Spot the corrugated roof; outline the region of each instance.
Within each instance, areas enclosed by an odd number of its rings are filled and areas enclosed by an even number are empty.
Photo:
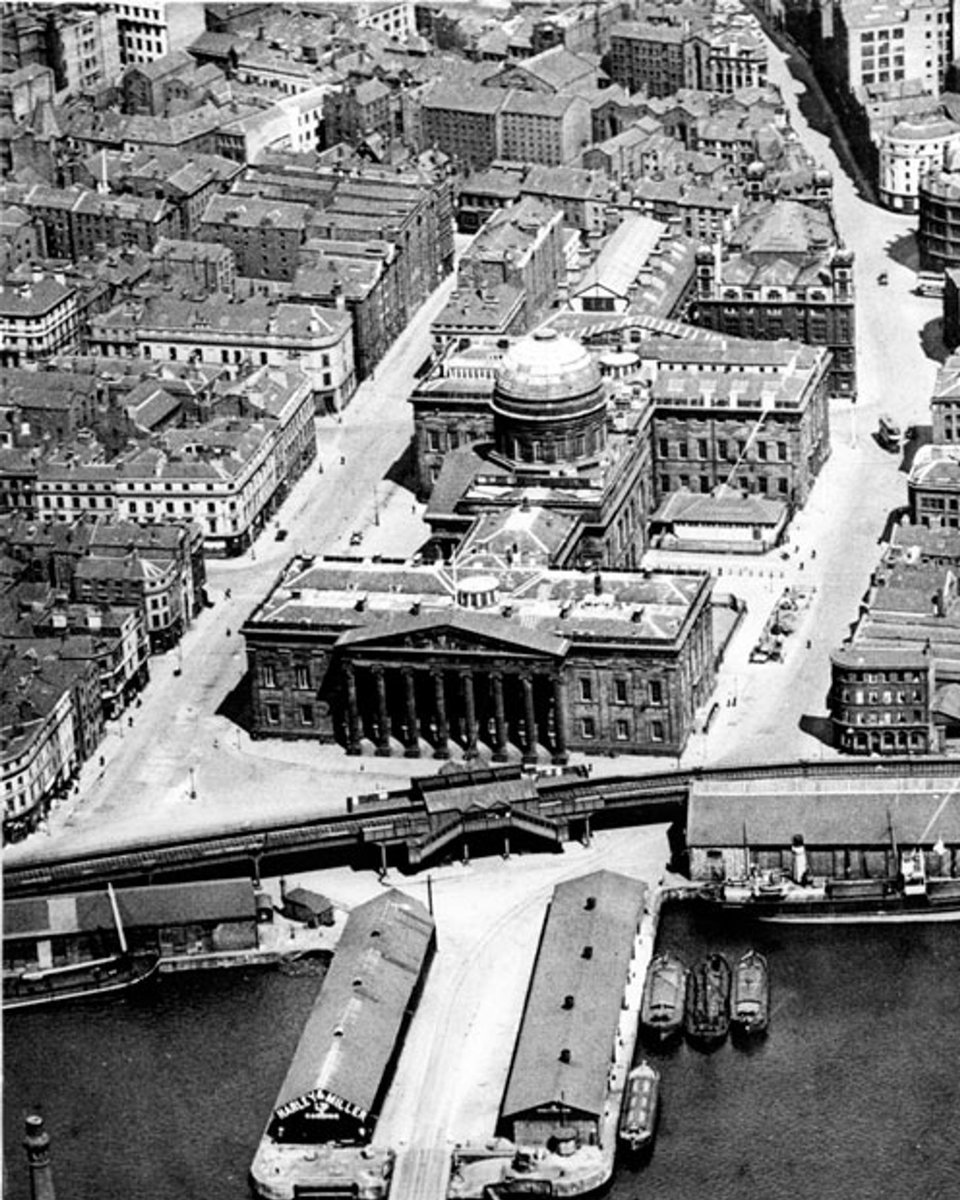
[[[421,903],[393,889],[354,909],[347,922],[334,957],[274,1105],[275,1111],[320,1086],[367,1113],[374,1111],[407,1009],[432,951],[435,924]]]
[[[114,889],[124,928],[143,928],[199,922],[256,919],[254,888],[249,881],[226,880]],[[52,896],[49,900],[8,899],[4,904],[4,936],[25,936],[116,929],[107,891]]]
[[[502,1107],[502,1118],[508,1121],[528,1111],[553,1103],[592,1116],[601,1116],[607,1093],[607,1080],[627,973],[644,907],[645,886],[640,880],[603,870],[557,885],[548,909]],[[572,1006],[565,1007],[565,997],[572,997]],[[583,956],[586,946],[592,949],[589,957]]]
[[[932,845],[939,836],[951,844],[960,841],[960,794],[953,792],[944,804],[956,781],[942,778],[921,780],[894,777],[856,780],[826,778],[799,786],[796,780],[760,781],[750,787],[726,787],[716,782],[694,782],[688,808],[688,844],[692,847],[744,846],[744,829],[749,846],[789,846],[794,835],[802,835],[808,846],[890,846],[890,823],[900,843]]]

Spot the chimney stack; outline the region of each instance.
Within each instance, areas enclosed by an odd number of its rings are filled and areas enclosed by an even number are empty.
[[[43,1118],[39,1115],[33,1114],[26,1117],[26,1132],[23,1142],[30,1172],[30,1192],[31,1200],[55,1200],[55,1192],[49,1152],[50,1140],[45,1128]]]

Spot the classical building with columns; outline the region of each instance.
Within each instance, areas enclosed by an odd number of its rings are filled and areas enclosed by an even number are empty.
[[[695,711],[710,696],[715,674],[710,577],[704,574],[560,571],[543,566],[545,551],[534,552],[555,519],[548,511],[516,513],[472,541],[461,560],[430,565],[295,558],[243,627],[252,693],[253,737],[311,738],[345,745],[347,752],[489,761],[564,762],[569,751],[678,754],[692,729]],[[555,534],[563,537],[567,526],[559,520]]]

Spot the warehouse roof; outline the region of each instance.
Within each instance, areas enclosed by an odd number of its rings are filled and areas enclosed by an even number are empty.
[[[900,843],[931,845],[941,836],[945,842],[960,842],[960,795],[953,789],[953,780],[943,777],[904,777],[879,773],[859,779],[819,776],[815,779],[771,778],[754,781],[694,781],[690,792],[687,841],[691,848],[735,846],[742,847],[745,840],[752,846],[790,846],[794,835],[802,835],[808,846],[890,846],[890,825]]]
[[[629,966],[644,907],[645,886],[640,880],[603,870],[557,885],[547,912],[529,992],[503,1102],[502,1117],[507,1121],[531,1110],[558,1103],[575,1112],[601,1117],[606,1096],[609,1068]]]
[[[225,880],[115,889],[115,895],[124,928],[165,926],[195,922],[256,919],[254,889],[248,881]],[[7,899],[4,904],[4,937],[21,937],[116,929],[108,894],[105,890],[33,899]]]
[[[435,924],[421,903],[393,889],[354,909],[347,922],[334,957],[275,1102],[275,1112],[320,1087],[369,1114],[374,1111],[413,994],[429,961]]]

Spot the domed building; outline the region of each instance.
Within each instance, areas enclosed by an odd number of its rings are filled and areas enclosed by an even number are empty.
[[[582,463],[595,458],[604,449],[607,405],[600,369],[593,356],[582,344],[547,327],[518,342],[507,352],[496,377],[492,400],[496,452],[513,463]]]
[[[645,528],[652,506],[650,398],[641,385],[605,379],[598,359],[580,342],[546,325],[495,354],[489,350],[483,367],[477,359],[464,360],[462,378],[439,378],[417,392],[416,407],[418,461],[431,463],[429,479],[421,469],[422,491],[430,495],[426,517],[433,534],[432,553],[447,560],[480,514],[506,514],[521,506],[550,511],[555,548],[546,556],[553,565],[635,568],[645,548]],[[617,383],[616,399],[608,388]]]

